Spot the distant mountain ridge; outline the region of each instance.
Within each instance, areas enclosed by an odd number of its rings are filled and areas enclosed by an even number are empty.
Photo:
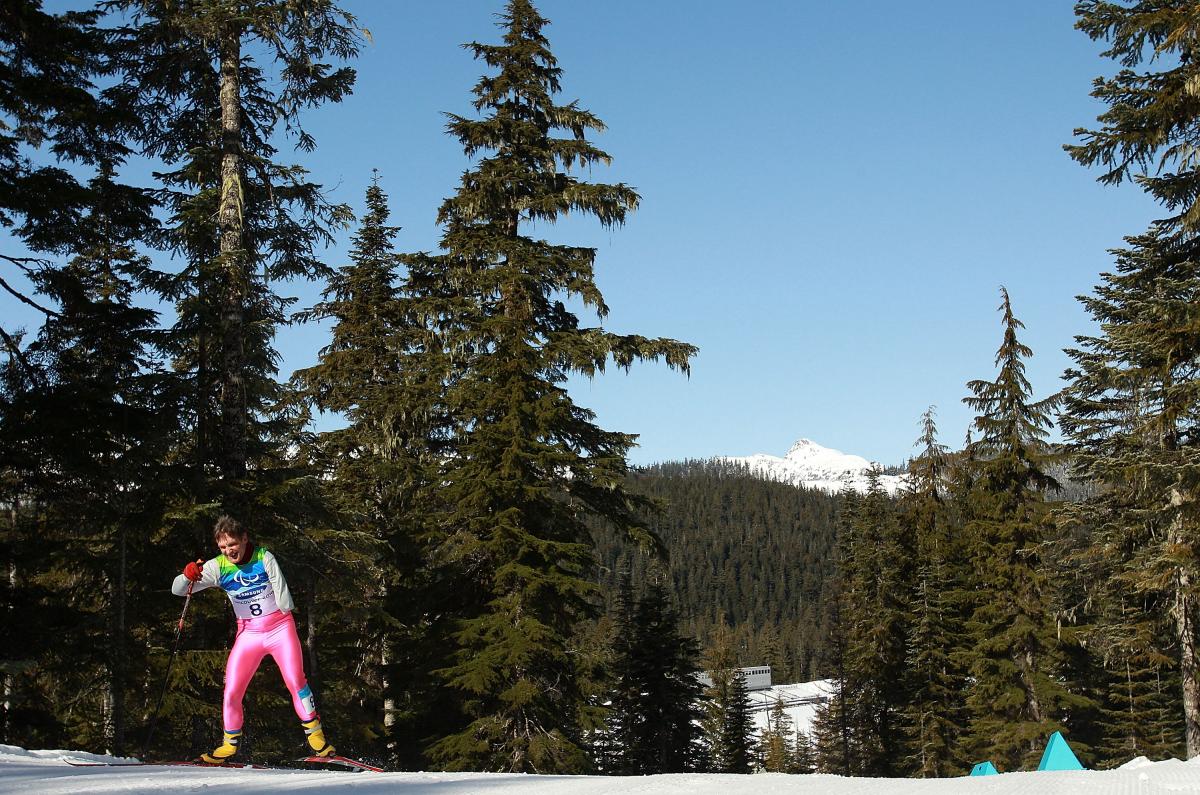
[[[802,438],[794,443],[783,458],[763,453],[742,457],[720,457],[714,460],[747,467],[751,473],[764,479],[822,491],[833,494],[848,490],[866,494],[869,487],[869,472],[876,465],[862,457],[825,447],[807,438]],[[906,475],[879,475],[880,486],[890,495],[895,496],[907,481]]]

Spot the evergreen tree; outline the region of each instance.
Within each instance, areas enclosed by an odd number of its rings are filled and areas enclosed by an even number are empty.
[[[732,697],[732,684],[738,665],[737,653],[732,632],[723,619],[717,624],[710,643],[702,656],[702,665],[712,684],[704,691],[703,714],[701,725],[707,756],[706,770],[723,771],[725,762],[734,752],[726,746],[725,716]]]
[[[883,491],[876,470],[872,472],[869,491],[864,497],[847,498],[843,520],[844,536],[838,540],[844,552],[838,557],[844,584],[843,619],[847,633],[843,671],[843,720],[848,721],[848,729],[859,752],[851,768],[854,774],[879,776],[896,774],[895,766],[901,758],[901,711],[905,703],[907,618],[914,554],[909,531],[898,519],[894,504]]]
[[[831,698],[817,709],[812,728],[815,766],[819,772],[850,776],[859,769],[857,747],[851,731],[851,716],[848,702],[850,694],[848,637],[850,625],[851,561],[856,542],[854,519],[860,504],[860,497],[851,491],[843,495],[842,509],[838,517],[838,534],[835,555],[836,577],[826,583],[828,592],[824,600],[828,617],[825,623],[828,634],[825,646],[826,655],[822,666],[830,673],[834,683]]]
[[[1107,105],[1098,130],[1076,130],[1082,142],[1065,147],[1077,162],[1105,169],[1099,181],[1116,185],[1130,178],[1171,213],[1116,253],[1117,269],[1082,303],[1101,325],[1101,334],[1078,338],[1063,424],[1079,457],[1081,474],[1099,484],[1100,495],[1089,501],[1083,523],[1095,530],[1089,556],[1114,580],[1101,622],[1118,655],[1137,661],[1123,674],[1126,706],[1159,715],[1156,680],[1172,656],[1179,676],[1182,725],[1188,758],[1200,755],[1200,684],[1196,656],[1195,550],[1197,542],[1196,382],[1193,365],[1197,352],[1196,315],[1200,168],[1191,153],[1199,142],[1192,88],[1200,74],[1194,43],[1200,26],[1191,3],[1179,0],[1122,4],[1089,0],[1076,4],[1077,27],[1094,40],[1107,41],[1106,55],[1124,66],[1112,77],[1095,79],[1092,95]],[[1168,719],[1117,731],[1126,747],[1170,747],[1179,725]],[[1136,67],[1153,63],[1157,70]]]
[[[1133,711],[1146,717],[1113,727],[1116,746],[1168,754],[1183,727],[1188,757],[1200,754],[1200,687],[1196,656],[1196,601],[1192,586],[1198,573],[1189,551],[1197,545],[1197,516],[1191,495],[1200,460],[1193,438],[1200,383],[1194,368],[1200,337],[1192,327],[1200,290],[1200,272],[1187,247],[1172,245],[1158,229],[1128,240],[1128,247],[1117,251],[1117,273],[1106,275],[1094,295],[1081,299],[1102,330],[1101,335],[1077,337],[1078,347],[1069,351],[1076,364],[1066,374],[1070,380],[1063,420],[1081,476],[1101,485],[1098,493],[1071,513],[1090,529],[1091,539],[1083,554],[1094,572],[1092,594],[1101,602],[1101,646],[1116,664],[1113,717]],[[1150,719],[1162,713],[1161,682],[1177,674],[1180,682],[1179,713],[1163,721]]]
[[[38,255],[63,253],[70,249],[80,224],[93,200],[85,180],[81,184],[79,173],[104,162],[119,162],[125,154],[118,121],[93,84],[105,74],[110,51],[104,32],[98,27],[99,11],[45,12],[41,0],[10,0],[0,11],[0,228],[13,233],[0,254],[0,262],[22,275],[31,275],[47,263]],[[26,303],[34,303],[33,297],[20,290],[21,282],[3,275],[0,286]],[[6,352],[20,362],[21,354],[10,329],[0,331]]]
[[[153,531],[158,526],[175,477],[166,462],[178,415],[173,379],[161,370],[161,335],[156,329],[156,312],[131,305],[148,264],[126,244],[148,226],[148,206],[103,173],[87,185],[94,202],[78,232],[75,256],[66,267],[41,270],[35,282],[39,294],[56,307],[25,353],[42,376],[15,389],[0,410],[0,431],[8,469],[22,486],[10,496],[40,537],[41,555],[32,557],[10,549],[9,578],[33,586],[33,597],[50,616],[43,631],[27,632],[28,645],[41,654],[39,689],[58,695],[51,702],[76,704],[76,709],[52,708],[70,735],[93,747],[127,750],[132,739],[127,715],[144,700],[135,682],[145,675],[143,649],[132,642],[151,609],[143,600]],[[36,609],[21,612],[23,622],[37,616]]]
[[[723,705],[720,745],[723,754],[718,759],[718,772],[744,774],[752,772],[754,760],[752,737],[754,728],[745,676],[741,670],[736,670],[730,680],[727,699]]]
[[[916,441],[922,452],[908,463],[908,484],[900,500],[901,522],[910,528],[916,540],[918,561],[908,642],[908,688],[910,695],[905,711],[909,771],[920,778],[959,775],[965,762],[958,755],[958,744],[965,720],[963,698],[966,688],[966,674],[958,667],[965,645],[962,610],[966,573],[961,564],[965,551],[951,522],[951,515],[945,503],[950,462],[947,448],[939,443],[932,406],[922,417],[922,436]]]
[[[625,489],[626,455],[634,437],[598,428],[591,412],[575,405],[562,385],[571,374],[594,376],[612,359],[621,368],[640,360],[664,358],[671,367],[687,371],[692,345],[582,327],[563,301],[574,297],[604,316],[608,310],[593,278],[594,250],[537,240],[522,229],[532,223],[552,223],[568,213],[592,215],[609,228],[622,223],[639,198],[628,186],[579,182],[569,170],[607,163],[609,157],[585,139],[586,131],[604,129],[598,118],[574,104],[555,104],[561,72],[542,32],[547,23],[527,0],[512,0],[501,17],[502,45],[468,45],[496,73],[482,78],[473,89],[480,120],[451,115],[449,129],[470,157],[482,155],[439,211],[445,254],[432,257],[418,271],[438,274],[449,292],[441,339],[455,366],[446,386],[446,406],[454,419],[453,450],[440,474],[445,511],[437,518],[444,537],[442,553],[459,567],[460,590],[477,597],[461,616],[455,660],[443,671],[448,685],[461,693],[470,723],[434,745],[435,758],[448,767],[520,771],[575,771],[582,767],[580,712],[584,702],[569,643],[575,627],[595,611],[589,579],[595,547],[585,517],[596,517],[628,535],[653,543],[638,514],[642,502]]]
[[[971,719],[968,742],[976,758],[992,759],[1000,769],[1015,770],[1036,761],[1047,735],[1062,728],[1066,711],[1075,700],[1058,675],[1056,628],[1049,610],[1048,579],[1040,564],[1040,549],[1048,534],[1047,492],[1058,486],[1045,470],[1052,458],[1046,439],[1053,399],[1033,402],[1024,362],[1033,352],[1017,339],[1022,323],[1014,316],[1007,291],[1001,288],[1004,337],[995,359],[999,370],[995,381],[975,380],[967,384],[974,395],[963,400],[979,413],[973,423],[980,436],[973,444],[978,474],[970,493],[968,530],[977,599],[968,627],[973,636],[972,683],[967,703]]]
[[[1109,107],[1098,118],[1099,130],[1077,129],[1075,133],[1082,142],[1064,147],[1073,159],[1086,166],[1099,166],[1105,170],[1098,181],[1115,185],[1131,179],[1173,214],[1159,223],[1164,236],[1179,244],[1193,239],[1200,224],[1200,166],[1191,155],[1200,140],[1195,121],[1200,115],[1190,88],[1200,76],[1200,64],[1194,44],[1200,25],[1189,0],[1139,0],[1123,3],[1106,0],[1078,0],[1075,6],[1076,26],[1093,40],[1105,40],[1107,47],[1103,54],[1124,66],[1114,76],[1095,78],[1091,95]],[[1146,62],[1160,66],[1158,71],[1135,69]]]
[[[796,764],[794,743],[796,735],[793,731],[793,722],[790,716],[785,712],[782,698],[777,698],[768,716],[768,726],[761,734],[759,742],[759,759],[761,768],[767,772],[793,772]]]
[[[809,735],[797,728],[795,735],[792,753],[792,762],[791,767],[787,772],[798,774],[811,774],[816,772],[816,761],[815,750]]]
[[[223,500],[233,501],[238,482],[264,453],[261,417],[277,418],[279,391],[273,380],[276,356],[270,341],[290,301],[273,293],[271,282],[328,275],[328,268],[316,258],[315,249],[350,219],[348,207],[329,205],[301,167],[276,163],[273,139],[281,127],[307,152],[316,144],[300,124],[299,109],[341,100],[351,90],[355,74],[348,66],[334,69],[323,58],[349,59],[357,54],[358,34],[354,18],[327,0],[266,0],[234,5],[218,0],[177,3],[160,0],[122,0],[118,5],[132,19],[120,42],[127,55],[120,65],[127,83],[113,94],[147,121],[136,130],[145,154],[165,160],[160,196],[172,215],[163,243],[182,256],[188,266],[164,296],[178,301],[181,364],[195,373],[198,459],[215,464],[225,482]],[[276,66],[274,75],[258,63]]]
[[[22,658],[0,664],[0,687],[6,694],[1,721],[4,740],[39,745],[76,741],[98,749],[127,750],[135,741],[131,717],[144,711],[145,646],[137,642],[157,619],[144,594],[146,556],[173,478],[164,453],[178,415],[171,380],[161,369],[162,340],[155,332],[156,313],[133,305],[156,277],[136,250],[156,229],[154,199],[114,178],[129,156],[124,109],[95,84],[111,81],[112,46],[97,10],[45,13],[39,0],[16,0],[0,8],[0,227],[11,232],[0,260],[0,288],[40,313],[44,321],[34,335],[0,327],[5,374],[0,392],[0,501],[6,508],[0,541],[5,573],[4,616],[22,620]],[[43,554],[27,555],[34,542]]]
[[[128,110],[130,135],[143,156],[161,161],[156,197],[164,222],[154,246],[173,254],[182,267],[156,286],[163,301],[173,302],[175,321],[170,331],[171,366],[188,390],[181,434],[170,460],[187,468],[159,541],[193,557],[209,554],[211,520],[222,511],[236,514],[259,541],[280,556],[303,618],[299,631],[311,653],[317,646],[317,606],[330,560],[321,550],[343,531],[330,513],[306,436],[307,411],[294,392],[278,381],[273,338],[293,300],[275,292],[283,281],[328,275],[316,252],[351,218],[348,208],[330,204],[301,167],[279,162],[276,145],[290,137],[306,152],[316,145],[301,123],[302,109],[341,99],[353,86],[354,70],[325,62],[354,56],[359,38],[353,19],[326,0],[265,0],[235,5],[217,0],[186,2],[123,0],[110,6],[123,16],[111,34],[120,55],[113,66],[120,78],[105,94],[116,106]],[[163,725],[178,734],[160,731],[155,737],[178,748],[199,745],[217,722],[220,665],[228,627],[223,604],[202,599],[192,609],[189,637],[199,649],[180,655],[175,667],[180,678],[164,706]],[[248,724],[246,753],[280,754],[295,741],[295,727],[271,715],[288,711],[287,691],[272,686],[251,691],[249,715],[262,716],[268,729]],[[313,658],[306,668],[318,691],[322,670]],[[359,543],[352,537],[341,536],[350,549]]]
[[[418,331],[410,320],[411,303],[398,283],[401,258],[392,244],[399,227],[389,226],[388,200],[376,177],[366,192],[366,213],[352,242],[349,264],[332,275],[323,301],[302,317],[334,320],[330,341],[314,367],[297,372],[296,379],[316,408],[345,416],[347,427],[319,434],[312,455],[328,468],[329,501],[358,542],[342,560],[349,581],[364,585],[364,591],[344,601],[364,606],[353,622],[343,615],[334,627],[342,633],[357,636],[356,671],[383,697],[370,703],[366,716],[352,723],[363,726],[384,725],[395,764],[414,768],[423,765],[416,725],[425,719],[431,666],[423,656],[431,604],[437,599],[427,591],[428,562],[420,516],[420,500],[429,496],[428,478],[436,468],[437,425],[414,382],[421,370],[408,366]]]
[[[613,676],[615,687],[611,697],[611,736],[614,747],[612,772],[628,775],[684,772],[697,769],[699,765],[697,726],[701,717],[700,702],[702,688],[696,676],[698,649],[694,640],[680,635],[677,616],[660,580],[651,584],[630,615],[624,612],[617,622],[619,633],[614,642]]]

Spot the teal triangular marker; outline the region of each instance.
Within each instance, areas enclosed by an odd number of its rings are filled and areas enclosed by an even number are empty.
[[[1060,732],[1056,731],[1050,737],[1038,767],[1038,771],[1055,771],[1080,770],[1084,769],[1067,742]]]
[[[972,776],[998,775],[998,771],[994,766],[991,761],[985,761],[975,765],[969,775]]]

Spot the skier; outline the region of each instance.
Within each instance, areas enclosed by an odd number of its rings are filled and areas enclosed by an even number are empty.
[[[336,751],[326,740],[315,706],[315,700],[304,673],[301,649],[293,616],[294,604],[285,579],[274,556],[266,549],[252,543],[246,530],[233,517],[223,516],[215,524],[213,538],[221,554],[207,562],[197,561],[188,563],[172,585],[172,592],[179,596],[213,587],[222,587],[232,604],[237,620],[237,635],[227,660],[223,701],[224,736],[222,744],[200,758],[205,762],[222,765],[237,753],[243,726],[243,697],[249,683],[264,657],[269,654],[273,657],[292,696],[294,708],[301,721],[309,745],[316,756],[331,757]]]

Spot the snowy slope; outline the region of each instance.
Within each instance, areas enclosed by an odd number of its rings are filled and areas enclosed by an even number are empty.
[[[818,707],[822,701],[827,700],[833,694],[833,680],[818,680],[804,683],[776,685],[766,689],[751,691],[747,694],[751,704],[756,736],[768,728],[768,718],[777,701],[782,700],[784,704],[784,712],[790,717],[793,730],[798,730],[810,735]]]
[[[754,474],[765,479],[832,493],[837,493],[848,489],[864,493],[868,490],[868,473],[873,465],[867,459],[824,447],[809,439],[798,439],[783,458],[761,453],[746,457],[724,457],[717,460],[744,465]],[[905,476],[885,475],[880,477],[880,484],[886,492],[894,496],[904,484]]]
[[[1200,763],[1171,760],[1155,763],[1136,760],[1120,770],[1007,774],[989,777],[928,780],[844,778],[838,776],[765,774],[751,776],[690,774],[631,777],[537,776],[471,773],[366,773],[215,769],[168,767],[72,767],[63,760],[94,760],[104,757],[73,751],[29,751],[0,744],[0,792],[26,795],[77,795],[87,793],[169,794],[211,792],[223,795],[306,792],[365,795],[604,795],[611,792],[626,795],[945,795],[956,792],[988,795],[1161,795],[1200,792]]]

